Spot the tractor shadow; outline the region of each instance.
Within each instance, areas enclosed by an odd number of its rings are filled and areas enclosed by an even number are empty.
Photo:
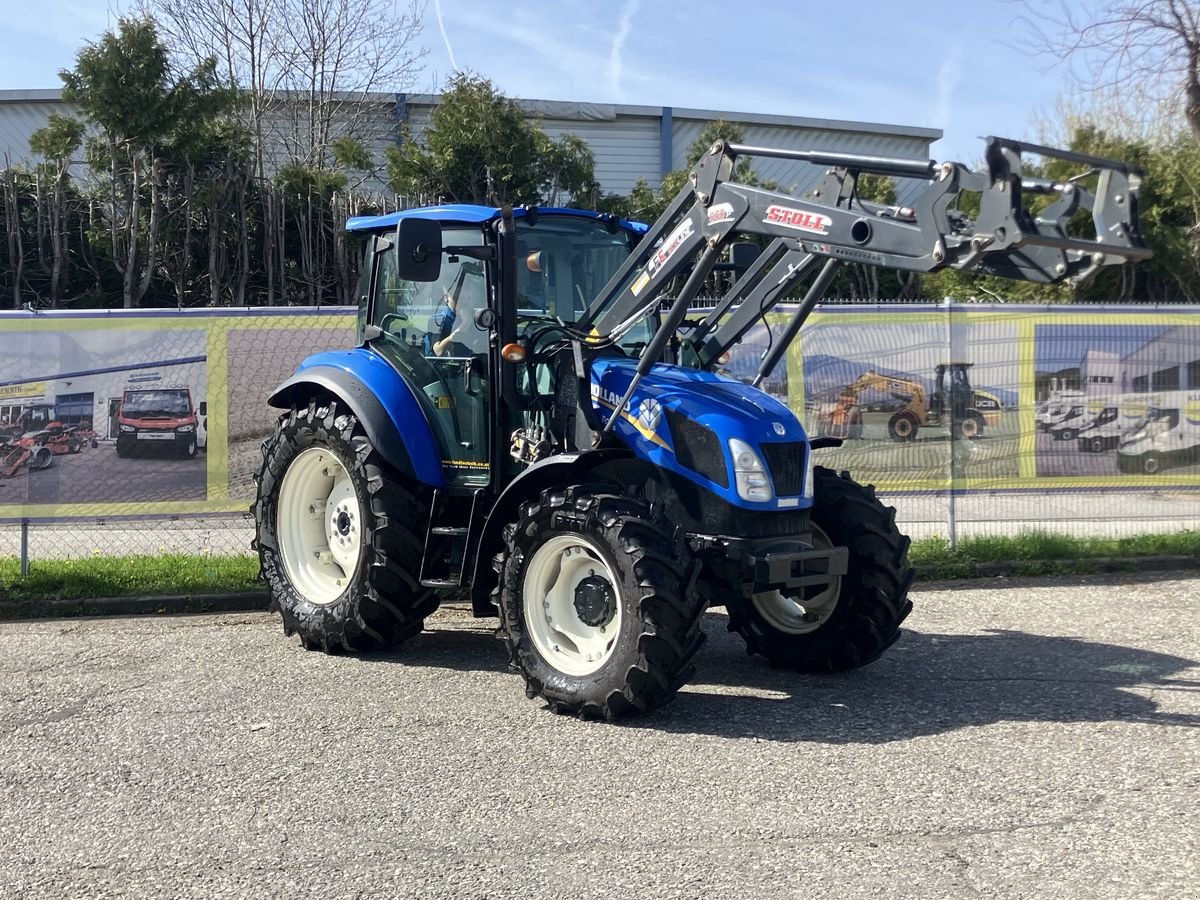
[[[696,673],[671,704],[648,715],[621,723],[618,727],[778,742],[882,744],[1002,722],[1122,722],[1200,728],[1200,715],[1162,712],[1156,699],[1178,692],[1200,694],[1200,662],[1172,655],[1085,640],[1008,631],[992,631],[977,635],[948,635],[904,630],[901,639],[877,662],[854,672],[817,675],[774,669],[760,657],[749,657],[739,636],[727,632],[725,614],[709,612],[702,623],[708,639],[696,658]],[[395,652],[365,654],[362,661],[476,673],[489,671],[512,681],[513,699],[535,714],[537,707],[524,699],[518,675],[509,668],[503,643],[494,634],[494,620],[470,620],[464,609],[460,622],[431,621],[431,628]]]
[[[980,635],[943,635],[905,630],[899,642],[874,664],[848,674],[812,675],[774,669],[760,658],[747,656],[741,638],[726,632],[726,616],[709,612],[703,625],[709,639],[697,658],[697,673],[672,704],[643,719],[630,721],[625,727],[785,742],[842,743],[886,743],[1001,722],[1126,722],[1190,728],[1200,727],[1200,715],[1161,712],[1157,701],[1128,689],[1136,688],[1162,696],[1170,691],[1200,694],[1200,674],[1178,675],[1200,666],[1200,662],[1155,652],[1070,638],[1044,636],[1014,631],[993,631]]]

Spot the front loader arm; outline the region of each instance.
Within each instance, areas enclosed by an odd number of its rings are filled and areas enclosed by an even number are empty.
[[[720,324],[710,317],[684,343],[704,367],[784,297],[823,258],[829,260],[785,330],[793,338],[817,299],[813,289],[826,286],[841,261],[925,273],[949,267],[1039,283],[1087,279],[1103,267],[1150,257],[1137,227],[1137,199],[1142,173],[1124,163],[998,138],[988,138],[983,171],[972,171],[961,164],[767,148],[716,142],[690,173],[689,180],[578,322],[598,335],[616,336],[659,307],[661,291],[686,269],[690,274],[641,356],[636,376],[619,408],[623,409],[641,379],[661,356],[723,250],[740,235],[760,235],[775,239],[762,259],[733,286],[725,310],[738,303],[737,312]],[[771,156],[831,166],[822,186],[803,199],[730,181],[738,155]],[[856,178],[862,172],[930,180],[910,210],[865,202],[856,197]],[[1022,153],[1063,160],[1086,170],[1065,183],[1022,177]],[[979,195],[979,214],[973,219],[952,207],[963,193]],[[1050,195],[1054,200],[1037,214],[1026,207],[1025,196]],[[1077,225],[1080,211],[1091,211],[1092,237]],[[779,352],[764,360],[756,380],[761,380],[779,358]],[[1083,186],[1095,175],[1094,190]]]

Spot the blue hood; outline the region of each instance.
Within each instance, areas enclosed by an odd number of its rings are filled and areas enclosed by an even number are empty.
[[[797,506],[794,502],[779,503],[779,499],[762,504],[741,500],[731,486],[726,489],[676,461],[675,442],[665,411],[672,410],[715,433],[726,459],[727,471],[732,470],[727,441],[735,437],[756,448],[771,443],[803,443],[807,453],[807,437],[802,425],[788,406],[762,391],[728,377],[672,365],[656,364],[641,382],[614,430],[639,456],[678,473],[740,506],[759,509]],[[607,421],[632,381],[638,363],[634,359],[602,358],[592,362],[592,398],[601,421]]]

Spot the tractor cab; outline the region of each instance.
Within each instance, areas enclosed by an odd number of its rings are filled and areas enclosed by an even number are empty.
[[[588,297],[601,289],[637,243],[645,227],[580,210],[514,210],[508,223],[502,222],[500,209],[472,206],[449,206],[427,210],[351,220],[347,228],[368,237],[359,290],[359,340],[410,384],[422,417],[432,428],[441,482],[449,489],[478,489],[508,481],[527,459],[513,459],[510,449],[512,433],[527,427],[552,403],[555,381],[555,359],[534,356],[579,318]],[[513,347],[528,348],[528,358],[512,359]],[[425,241],[430,249],[421,264],[413,264],[413,253],[424,253]]]

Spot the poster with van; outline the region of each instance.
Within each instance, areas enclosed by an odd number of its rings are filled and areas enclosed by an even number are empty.
[[[1121,477],[1135,484],[1139,476],[1200,475],[1200,326],[1153,324],[1148,323],[1039,325],[1035,330],[1035,447],[1037,476]]]
[[[24,335],[24,352],[18,355],[0,354],[0,506],[22,505],[33,512],[80,504],[130,505],[206,500],[207,494],[207,331],[204,327],[170,328],[154,319],[126,322],[84,318],[56,321],[53,329],[31,321]]]

